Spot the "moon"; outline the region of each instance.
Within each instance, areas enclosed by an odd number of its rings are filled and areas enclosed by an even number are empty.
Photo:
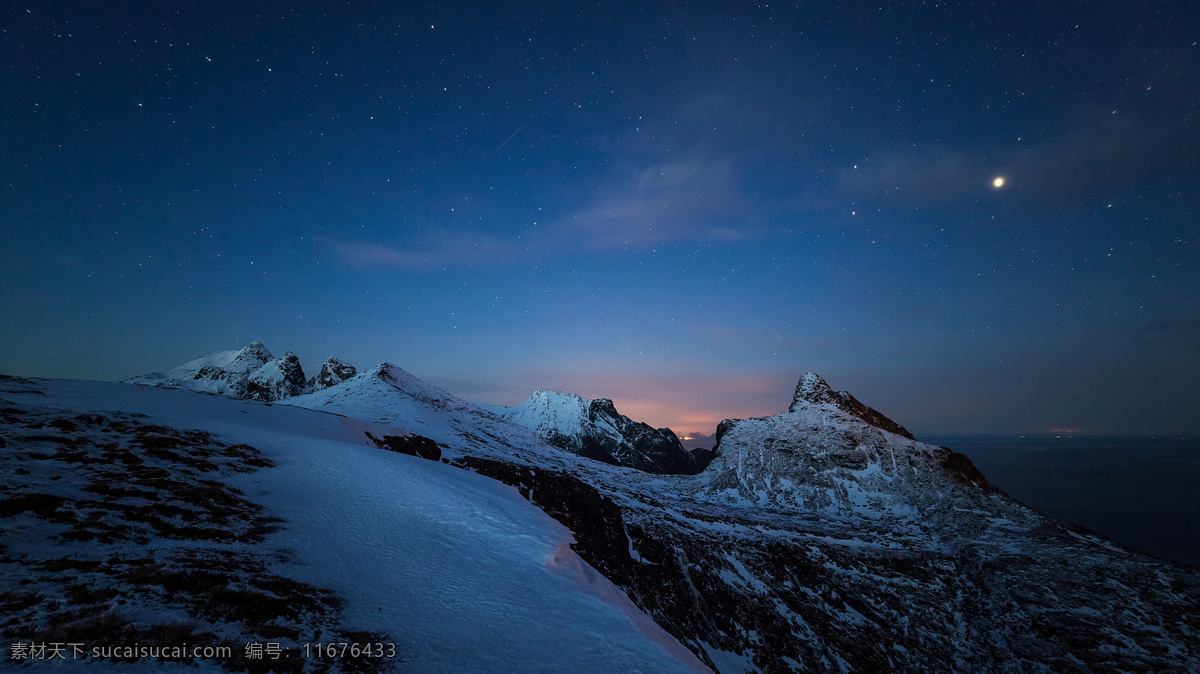
[[[1004,186],[1005,182],[1005,178],[1001,176],[997,176],[992,182],[993,187],[998,189]]]

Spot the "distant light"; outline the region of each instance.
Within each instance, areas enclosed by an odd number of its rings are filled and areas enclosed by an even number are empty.
[[[1005,179],[1002,177],[996,177],[992,183],[995,188],[1002,188],[1005,183]]]

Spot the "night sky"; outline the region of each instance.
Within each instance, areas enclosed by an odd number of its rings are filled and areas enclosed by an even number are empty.
[[[811,369],[918,433],[1030,432],[1177,433],[1200,430],[1200,5],[1194,2],[576,3],[210,2],[159,3],[5,2],[0,21],[0,373],[116,380],[262,339],[277,356],[294,350],[310,375],[331,354],[364,368],[386,360],[471,401],[514,405],[539,387],[614,399],[619,411],[654,425],[710,433],[719,419],[783,412],[799,375]]]

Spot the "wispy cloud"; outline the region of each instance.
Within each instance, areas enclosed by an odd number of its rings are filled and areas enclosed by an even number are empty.
[[[843,168],[830,192],[832,200],[839,203],[871,200],[887,198],[909,203],[947,202],[979,194],[990,180],[995,169],[991,169],[986,156],[981,153],[960,149],[932,146],[882,156],[855,166]]]
[[[681,241],[734,241],[751,235],[745,224],[750,210],[744,197],[738,191],[730,162],[719,159],[693,159],[651,165],[610,179],[605,185],[596,189],[593,198],[574,213],[567,214],[551,224],[501,237],[474,230],[441,229],[405,245],[387,245],[328,238],[324,240],[339,260],[354,267],[390,267],[415,270],[514,262],[520,259],[556,254],[565,251],[598,251],[627,248],[641,248]]]
[[[510,261],[522,251],[515,243],[475,233],[465,233],[459,236],[439,236],[437,241],[425,241],[405,247],[391,246],[325,237],[324,242],[343,263],[360,268],[389,267],[413,270],[433,269],[449,266],[470,266]]]
[[[744,198],[738,193],[730,163],[720,159],[694,159],[648,166],[628,175],[597,191],[595,198],[579,211],[561,219],[554,237],[560,242],[596,249],[651,245],[683,240],[732,240],[744,235],[733,224],[740,218],[744,218],[748,210]]]
[[[1128,182],[1195,166],[1200,162],[1190,149],[1200,142],[1200,123],[1160,119],[1151,114],[1094,116],[1053,138],[1025,138],[1001,148],[983,149],[931,144],[875,156],[856,165],[843,167],[832,185],[822,192],[808,190],[795,204],[802,209],[844,208],[851,204],[887,202],[923,207],[935,207],[980,198],[994,192],[991,181],[998,176],[1006,178],[1005,193],[1033,207],[1054,207],[1086,199],[1088,194],[1114,189]]]

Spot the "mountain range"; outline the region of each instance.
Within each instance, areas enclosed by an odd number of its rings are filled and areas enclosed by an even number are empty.
[[[222,351],[200,357],[167,371],[128,378],[125,382],[212,393],[269,402],[324,389],[353,377],[357,372],[355,368],[334,357],[328,359],[314,378],[306,379],[298,357],[289,350],[282,358],[275,358],[262,342],[257,340],[237,351]]]
[[[997,489],[961,453],[916,441],[902,426],[810,373],[801,376],[788,409],[774,416],[722,421],[710,454],[684,451],[670,429],[655,429],[618,414],[611,401],[542,390],[511,408],[474,405],[387,363],[360,373],[333,358],[307,382],[292,353],[278,360],[257,343],[118,384],[6,378],[0,382],[5,451],[18,474],[6,484],[0,514],[24,525],[4,531],[0,577],[35,588],[23,594],[6,593],[4,638],[72,632],[71,610],[123,616],[118,635],[150,635],[163,611],[187,614],[197,639],[226,644],[238,633],[281,640],[294,656],[311,637],[363,634],[402,645],[401,669],[419,671],[860,671],[1198,671],[1200,667],[1200,575],[1193,567],[1158,560],[1029,509]],[[241,591],[278,599],[290,587],[312,610],[260,619],[232,607],[217,615],[163,593],[140,595],[128,588],[131,573],[209,600]],[[93,570],[140,554],[157,568]],[[187,560],[159,558],[180,539],[197,549]],[[218,555],[240,561],[241,575],[215,565]],[[53,570],[100,564],[63,580]],[[564,636],[541,643],[533,637],[554,629]],[[138,469],[125,476],[108,469],[121,462]],[[143,510],[156,496],[168,515]],[[221,541],[214,530],[235,532],[234,541]]]

